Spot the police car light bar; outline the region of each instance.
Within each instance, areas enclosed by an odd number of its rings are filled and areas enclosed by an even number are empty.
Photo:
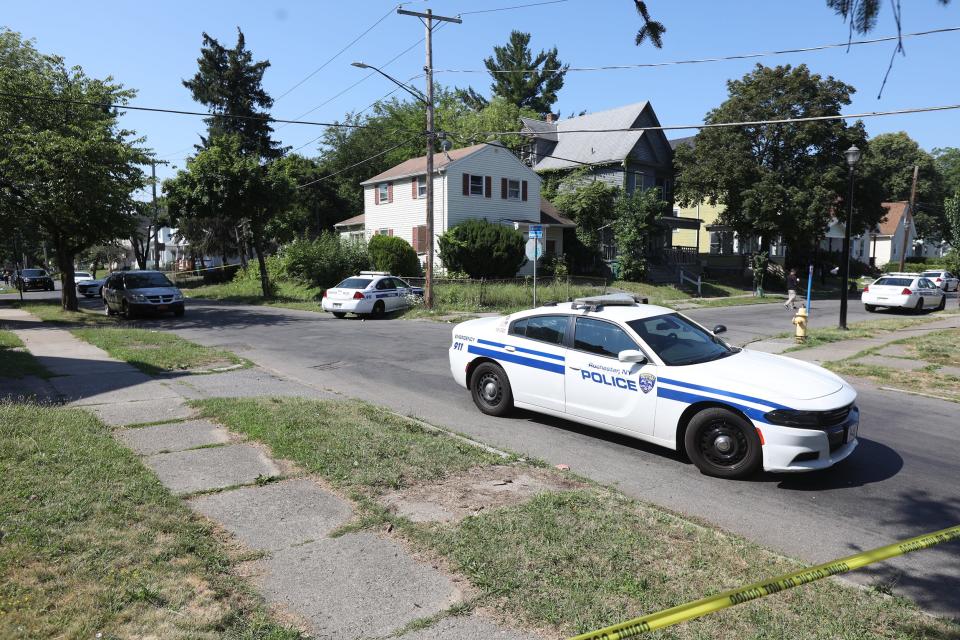
[[[384,271],[360,271],[360,275],[377,276],[387,276],[392,275],[388,272]]]
[[[636,306],[638,303],[643,304],[647,304],[648,298],[639,298],[627,293],[614,293],[605,295],[582,298],[578,298],[572,302],[571,309],[585,309],[589,311],[595,311],[601,309],[605,306]]]

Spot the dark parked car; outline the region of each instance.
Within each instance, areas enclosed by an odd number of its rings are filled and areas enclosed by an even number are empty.
[[[127,319],[139,313],[155,313],[172,312],[176,317],[184,316],[184,298],[181,292],[163,273],[155,271],[126,271],[112,274],[105,281],[102,287],[105,314],[110,315],[120,314]]]
[[[27,290],[36,289],[48,291],[55,291],[55,286],[52,277],[43,269],[22,269],[14,279],[14,284],[18,289]]]

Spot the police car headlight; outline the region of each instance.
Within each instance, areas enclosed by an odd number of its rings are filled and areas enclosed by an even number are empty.
[[[820,423],[819,412],[787,409],[779,409],[766,413],[764,417],[767,422],[771,424],[796,428],[820,428]]]

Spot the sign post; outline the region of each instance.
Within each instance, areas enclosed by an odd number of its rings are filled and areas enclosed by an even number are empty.
[[[533,261],[533,307],[537,307],[537,263],[542,253],[541,245],[540,241],[543,236],[543,229],[542,225],[530,225],[529,230],[529,239],[527,245],[527,257]]]
[[[812,277],[813,279],[814,266],[811,264],[808,271],[808,283],[806,297],[806,309],[809,316],[810,310],[811,299]]]

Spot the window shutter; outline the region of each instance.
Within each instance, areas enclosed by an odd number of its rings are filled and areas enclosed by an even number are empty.
[[[492,180],[491,176],[485,176],[485,182],[484,195],[486,198],[490,198],[492,194]]]
[[[387,199],[388,203],[392,202],[393,200],[393,184],[392,182],[388,182],[388,197]]]
[[[412,246],[415,252],[420,253],[419,244],[419,227],[414,227],[412,235]]]
[[[411,181],[412,189],[412,198],[417,200],[418,196],[418,178],[414,177]]]
[[[521,183],[521,197],[522,201],[528,201],[528,181],[524,180]]]
[[[394,234],[394,230],[391,228],[392,229],[388,229],[388,231],[387,235],[389,236],[393,236]]]
[[[375,199],[375,204],[378,205],[380,204],[380,192],[379,185],[375,184],[373,188],[374,189]]]
[[[501,199],[507,199],[508,195],[508,182],[507,178],[501,178]]]
[[[463,177],[463,196],[469,196],[470,192],[470,175],[464,172]]]

